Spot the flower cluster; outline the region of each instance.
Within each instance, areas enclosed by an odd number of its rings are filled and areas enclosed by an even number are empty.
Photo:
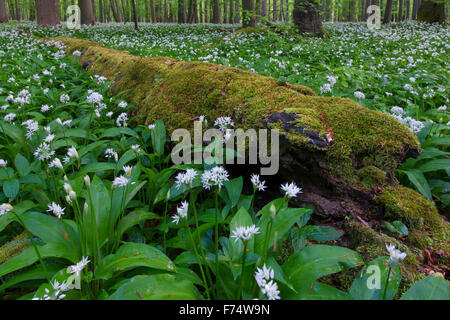
[[[219,192],[224,182],[229,180],[228,177],[228,172],[221,166],[217,166],[209,170],[204,171],[201,178],[202,180],[203,188],[210,190],[211,186],[212,187],[217,185]]]
[[[262,269],[258,267],[255,273],[255,279],[257,283],[261,290],[262,294],[266,295],[269,300],[277,300],[281,299],[279,296],[280,292],[278,289],[277,283],[273,281],[274,277],[274,271],[272,268],[268,267],[264,264]]]
[[[235,238],[235,242],[236,242],[240,239],[244,241],[249,241],[254,234],[259,234],[259,227],[257,227],[253,223],[253,225],[246,227],[240,226],[233,230],[230,238]]]
[[[191,169],[187,169],[183,174],[182,172],[178,173],[178,174],[175,179],[176,181],[175,183],[178,189],[183,185],[185,185],[191,187],[194,179],[198,174],[197,173],[195,170],[190,168]]]
[[[180,219],[184,219],[187,218],[189,204],[187,201],[183,201],[180,207],[177,207],[177,212],[176,214],[172,216],[172,222],[176,223],[177,224],[179,223]]]

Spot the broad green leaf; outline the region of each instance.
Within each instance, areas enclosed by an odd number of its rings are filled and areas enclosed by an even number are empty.
[[[399,172],[404,172],[408,177],[410,181],[417,189],[420,193],[426,197],[431,200],[432,198],[430,189],[427,181],[422,172],[421,172],[417,170],[408,170],[402,171],[404,170],[399,170]]]
[[[110,296],[109,295],[108,300],[194,300],[198,298],[195,292],[194,286],[192,282],[187,280],[182,279],[171,274],[160,274],[147,276],[143,275],[134,277],[128,280],[121,286]]]
[[[363,264],[363,262],[359,254],[352,250],[343,247],[323,245],[310,245],[295,253],[284,264],[282,267],[285,274],[290,282],[296,288],[305,284],[306,283],[310,285],[315,280],[323,276],[334,273]]]
[[[115,272],[121,272],[139,267],[147,267],[155,269],[164,270],[169,272],[176,271],[173,262],[163,253],[155,247],[145,244],[128,242],[121,246],[116,253],[106,256],[97,267],[95,271],[95,275],[97,279],[108,279],[112,277]]]
[[[234,208],[238,202],[242,192],[243,184],[243,180],[242,175],[241,177],[227,181],[223,184],[228,193],[229,198],[231,202],[231,207]]]
[[[438,276],[433,275],[429,275],[429,276],[415,283],[399,300],[450,300],[450,287],[448,281]]]
[[[353,282],[349,292],[354,299],[363,300],[382,300],[384,297],[384,291],[386,290],[386,295],[385,299],[389,300],[393,299],[397,292],[401,278],[401,274],[399,265],[396,265],[391,271],[390,280],[386,289],[386,283],[389,271],[389,267],[388,263],[389,257],[378,257],[368,263],[356,277]]]
[[[7,198],[8,198],[11,200],[15,198],[19,192],[20,184],[18,179],[11,179],[13,180],[8,180],[4,181],[3,186],[3,192]]]
[[[338,289],[323,283],[317,282],[315,281],[311,284],[304,283],[296,287],[296,293],[289,291],[285,295],[283,291],[281,294],[281,298],[287,300],[352,300],[352,297],[347,293]]]
[[[20,154],[17,154],[14,161],[15,165],[21,176],[26,176],[30,171],[31,170],[30,165],[28,161],[24,156],[19,153]]]
[[[117,232],[120,238],[126,230],[139,223],[142,221],[154,219],[160,219],[162,218],[158,215],[152,212],[145,211],[145,210],[141,208],[134,211],[126,215],[119,223],[117,227]]]
[[[419,166],[417,169],[418,170],[424,173],[433,171],[449,169],[450,167],[450,159],[434,159],[436,160],[431,160]]]
[[[342,236],[342,233],[331,227],[325,226],[306,226],[301,229],[305,234],[307,238],[312,240],[319,241],[328,241],[335,240]]]

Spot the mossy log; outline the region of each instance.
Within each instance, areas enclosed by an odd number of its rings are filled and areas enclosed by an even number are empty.
[[[296,205],[314,205],[316,214],[343,221],[349,215],[364,221],[382,220],[394,211],[396,199],[389,197],[387,191],[381,198],[376,196],[385,189],[389,190],[391,195],[397,184],[395,177],[395,169],[409,157],[419,155],[420,145],[415,135],[391,116],[367,109],[351,99],[318,96],[308,87],[280,82],[272,78],[235,68],[200,62],[185,62],[166,57],[142,58],[126,52],[107,48],[91,41],[65,38],[53,38],[64,42],[69,58],[76,49],[81,52],[80,64],[87,70],[101,74],[113,82],[112,89],[115,93],[128,90],[127,101],[138,107],[137,121],[148,124],[158,119],[163,119],[169,131],[178,128],[193,128],[193,120],[204,114],[210,122],[221,116],[231,116],[236,128],[276,128],[280,130],[280,170],[278,177],[284,181],[294,181],[304,189]],[[413,190],[405,189],[414,205],[411,210],[427,219],[431,216],[435,219],[441,219],[432,204]],[[407,222],[412,229],[422,231],[420,221],[409,214],[401,219]],[[371,230],[350,241],[352,247],[360,246],[359,237],[372,234],[382,237],[379,232],[366,225]],[[445,236],[439,238],[447,240],[448,226],[441,223]]]

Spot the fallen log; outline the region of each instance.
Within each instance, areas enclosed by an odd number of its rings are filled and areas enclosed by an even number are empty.
[[[431,202],[413,190],[399,186],[395,176],[395,169],[409,157],[417,157],[420,151],[420,145],[415,135],[391,116],[367,109],[351,99],[318,96],[308,87],[283,83],[271,78],[235,68],[200,62],[185,62],[166,57],[142,58],[126,52],[107,48],[91,41],[65,38],[54,38],[64,43],[70,58],[75,50],[82,52],[80,62],[86,70],[102,74],[115,84],[111,88],[114,92],[129,91],[127,101],[138,107],[137,120],[148,125],[157,119],[163,119],[169,131],[179,128],[192,128],[194,119],[204,114],[210,122],[221,116],[231,116],[237,129],[276,128],[280,130],[280,171],[278,175],[284,181],[294,181],[304,189],[296,205],[313,205],[316,214],[342,221],[349,216],[355,218],[343,227],[350,237],[348,246],[355,248],[368,260],[385,251],[384,242],[396,240],[380,232],[383,226],[376,231],[370,227],[387,217],[394,217],[402,221],[412,230],[415,237],[425,236],[430,248],[448,250],[449,229]],[[420,254],[421,239],[414,239],[406,245],[399,242],[400,248],[413,253],[408,264],[415,267]],[[365,235],[377,234],[373,241],[377,249],[373,251],[367,250]],[[420,225],[411,222],[423,221]],[[416,276],[409,276],[410,281]],[[414,215],[420,216],[411,220]]]

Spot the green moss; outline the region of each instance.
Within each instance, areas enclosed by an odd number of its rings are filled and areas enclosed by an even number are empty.
[[[392,220],[400,220],[411,230],[416,230],[424,236],[428,236],[432,234],[432,248],[436,250],[443,249],[448,252],[450,248],[449,241],[449,233],[450,229],[440,217],[436,208],[429,200],[413,190],[405,187],[386,187],[378,198],[385,207],[385,216]],[[423,245],[425,240],[419,242]]]
[[[9,242],[0,247],[0,264],[1,264],[7,261],[13,257],[19,254],[27,248],[28,248],[29,244],[28,236],[25,232],[15,237]]]
[[[408,233],[407,240],[407,244],[411,245],[420,249],[423,249],[432,247],[433,242],[431,238],[429,236],[425,235],[420,231],[414,230],[413,230]]]
[[[220,116],[231,116],[237,127],[242,129],[279,128],[281,134],[300,152],[325,152],[324,162],[319,165],[345,184],[359,185],[359,179],[356,168],[372,166],[393,175],[396,168],[404,159],[407,151],[420,149],[416,138],[411,132],[392,117],[360,106],[353,100],[334,97],[319,97],[307,87],[283,83],[273,79],[235,68],[200,62],[184,62],[165,57],[149,58],[136,57],[126,52],[105,48],[98,44],[85,40],[61,38],[55,38],[64,41],[69,53],[75,50],[85,52],[81,59],[81,63],[91,60],[88,69],[102,75],[115,82],[114,92],[130,90],[127,101],[140,107],[138,113],[141,122],[150,123],[157,119],[162,119],[169,130],[193,127],[192,119],[205,114],[210,123]],[[268,118],[277,113],[291,113],[296,116],[292,123],[268,123]],[[317,136],[317,142],[310,137]]]
[[[400,285],[400,291],[405,291],[416,281],[422,278],[424,276],[418,271],[417,267],[419,263],[417,259],[421,255],[421,251],[415,248],[410,248],[399,241],[387,235],[380,232],[380,233],[361,223],[354,221],[350,221],[346,226],[346,233],[354,250],[358,252],[366,263],[380,256],[389,256],[385,245],[394,244],[398,249],[407,254],[406,258],[401,263],[402,281]]]
[[[363,187],[370,189],[377,187],[385,186],[387,184],[387,180],[386,173],[376,167],[372,166],[367,166],[357,171],[357,174],[360,180]]]

